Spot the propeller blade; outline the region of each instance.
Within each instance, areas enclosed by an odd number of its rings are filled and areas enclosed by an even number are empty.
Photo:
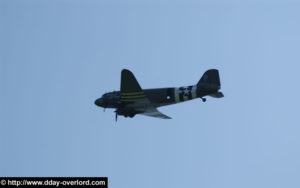
[[[116,111],[115,115],[115,119],[117,123],[117,121],[118,115]]]

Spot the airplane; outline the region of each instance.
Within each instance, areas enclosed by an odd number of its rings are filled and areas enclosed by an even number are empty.
[[[196,85],[192,85],[184,87],[173,88],[173,87],[164,88],[148,89],[142,89],[135,77],[131,71],[124,68],[121,73],[121,80],[120,91],[116,91],[110,92],[103,94],[101,98],[96,99],[94,103],[98,106],[104,108],[104,111],[107,108],[115,108],[115,118],[116,122],[119,115],[132,118],[137,114],[149,116],[159,118],[166,119],[170,119],[172,118],[158,111],[157,108],[163,106],[179,103],[198,98],[202,99],[203,103],[207,100],[203,96],[210,96],[216,98],[220,98],[224,97],[223,93],[219,91],[221,87],[219,76],[219,73],[217,69],[211,69],[206,71]]]

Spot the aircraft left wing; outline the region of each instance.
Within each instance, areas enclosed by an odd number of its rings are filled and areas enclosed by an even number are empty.
[[[127,103],[128,102],[135,102],[143,100],[147,100],[147,98],[145,94],[141,88],[139,84],[134,76],[131,71],[124,69],[123,68],[121,75],[121,97],[120,101],[123,102]]]
[[[125,103],[128,107],[142,115],[165,119],[171,119],[170,117],[158,111],[152,104],[147,97],[134,76],[131,71],[124,69],[123,69],[121,73],[121,87],[120,94],[121,92],[120,102]]]
[[[172,119],[172,118],[160,112],[155,108],[152,108],[147,110],[144,112],[139,114],[153,117],[164,119]]]

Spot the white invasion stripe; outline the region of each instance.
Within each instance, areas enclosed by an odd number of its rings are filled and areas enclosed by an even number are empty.
[[[178,88],[174,88],[174,95],[175,101],[176,103],[180,102],[179,97],[179,89]]]
[[[197,85],[193,85],[192,89],[191,93],[192,91],[192,97],[194,100],[197,96],[196,91],[197,93]]]

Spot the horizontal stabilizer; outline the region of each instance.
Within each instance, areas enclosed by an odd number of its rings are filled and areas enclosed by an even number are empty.
[[[215,98],[220,98],[224,97],[223,93],[221,92],[218,92],[208,95]]]

